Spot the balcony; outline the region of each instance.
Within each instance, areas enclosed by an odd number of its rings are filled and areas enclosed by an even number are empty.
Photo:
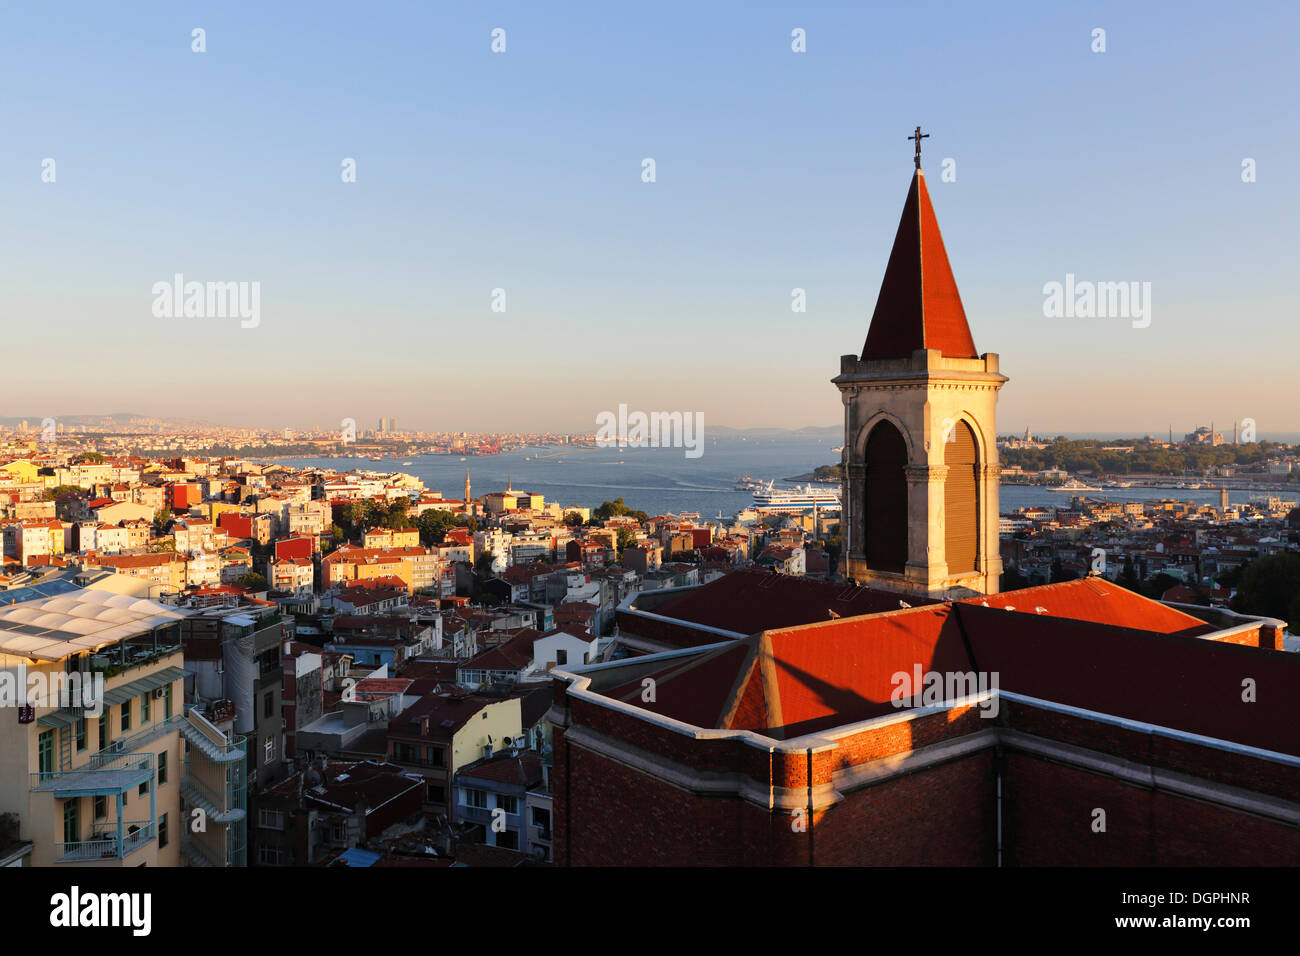
[[[135,734],[112,741],[107,748],[90,756],[83,769],[99,769],[107,761],[117,756],[131,754],[161,737],[178,731],[185,716],[178,714],[149,725]]]
[[[459,821],[466,822],[480,823],[490,825],[493,819],[493,813],[492,809],[474,807],[459,803],[456,807],[456,816]]]
[[[30,773],[32,792],[52,792],[59,800],[82,796],[123,793],[154,778],[154,757],[152,753],[111,753],[103,751],[93,757],[95,765],[90,764],[74,769]]]
[[[154,839],[154,824],[149,820],[122,823],[123,834],[120,838],[114,833],[106,833],[93,840],[56,844],[55,863],[90,863],[113,859],[123,859]]]
[[[479,808],[457,803],[456,808],[457,821],[464,822],[481,823],[489,826],[493,823],[496,810],[489,808]],[[520,826],[521,818],[519,813],[510,813],[503,810],[497,816],[502,816],[508,828],[517,830]]]

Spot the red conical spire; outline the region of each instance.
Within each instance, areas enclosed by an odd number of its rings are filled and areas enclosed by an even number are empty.
[[[862,354],[862,360],[908,357],[915,349],[939,349],[944,356],[968,358],[978,357],[922,173],[918,164],[906,201]]]

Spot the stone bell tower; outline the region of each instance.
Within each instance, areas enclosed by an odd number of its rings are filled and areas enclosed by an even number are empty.
[[[920,131],[918,127],[915,169],[862,354],[841,356],[841,373],[832,380],[841,392],[845,413],[841,526],[844,575],[862,585],[938,599],[997,593],[1002,569],[999,548],[999,488],[995,420],[998,391],[1008,379],[999,373],[998,354],[976,352],[920,166]]]

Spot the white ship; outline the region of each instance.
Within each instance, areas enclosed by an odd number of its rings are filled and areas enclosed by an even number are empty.
[[[1049,490],[1060,492],[1073,492],[1096,491],[1103,490],[1099,487],[1091,486],[1077,479],[1071,479],[1058,486],[1054,486]]]
[[[784,489],[776,489],[772,481],[754,492],[754,504],[759,507],[783,507],[810,508],[816,506],[840,506],[840,491],[838,487],[816,488],[809,484],[802,488]]]

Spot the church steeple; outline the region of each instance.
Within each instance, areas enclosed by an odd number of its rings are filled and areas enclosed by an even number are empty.
[[[903,358],[916,349],[937,349],[946,357],[975,358],[977,354],[919,161],[914,172],[861,357],[865,359]]]
[[[916,142],[915,169],[862,354],[841,356],[841,372],[834,380],[845,406],[844,466],[841,519],[845,576],[862,584],[936,599],[997,592],[1000,578],[998,476],[995,415],[998,389],[1008,380],[1000,374],[997,354],[977,354],[920,166],[920,127],[911,138]]]

